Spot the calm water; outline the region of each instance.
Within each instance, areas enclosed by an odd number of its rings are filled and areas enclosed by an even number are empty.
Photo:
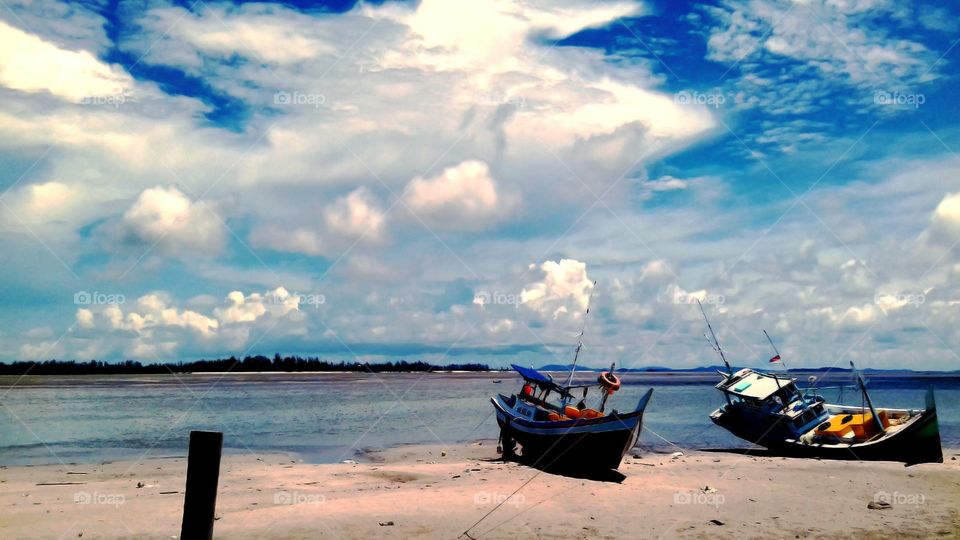
[[[184,454],[190,429],[211,429],[224,432],[226,451],[235,453],[296,452],[310,462],[333,462],[356,457],[365,449],[408,443],[453,443],[498,437],[489,397],[495,392],[514,392],[519,385],[513,374],[387,374],[381,375],[329,374],[207,374],[188,376],[138,376],[30,377],[11,387],[16,378],[0,378],[0,464],[91,462]],[[628,375],[623,389],[611,399],[607,407],[630,410],[648,387],[656,388],[644,422],[641,444],[657,451],[674,450],[664,439],[684,448],[749,446],[709,423],[708,414],[722,402],[722,396],[712,388],[716,375]],[[923,379],[873,377],[869,384],[874,404],[890,407],[923,407],[925,389],[930,385],[935,387],[944,447],[960,447],[960,378]],[[845,402],[860,404],[859,395],[847,390]],[[837,391],[824,392],[832,401]],[[847,375],[837,382],[850,382]],[[503,384],[491,383],[499,377]]]

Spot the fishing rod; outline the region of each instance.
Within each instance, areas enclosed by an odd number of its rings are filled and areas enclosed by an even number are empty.
[[[714,331],[707,317],[699,299],[696,299],[699,307],[713,340],[714,349],[718,354],[725,365],[730,376],[732,376],[732,369],[725,357],[725,356],[721,348]]]
[[[596,288],[597,281],[594,279],[590,293],[586,309],[584,313],[581,330],[578,337],[578,342],[575,351],[575,355],[572,367],[565,386],[568,387],[571,385],[578,360],[579,353],[583,346],[583,338],[585,330],[585,326],[587,321],[587,315],[589,314],[592,301],[593,294]],[[566,398],[564,398],[564,406],[566,403]]]

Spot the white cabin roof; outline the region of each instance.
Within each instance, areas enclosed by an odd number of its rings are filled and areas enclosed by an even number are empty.
[[[794,384],[792,379],[776,377],[772,375],[760,373],[746,368],[737,372],[732,378],[722,381],[718,386],[722,391],[752,399],[764,400],[783,388]]]

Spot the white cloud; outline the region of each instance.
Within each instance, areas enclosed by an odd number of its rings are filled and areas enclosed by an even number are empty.
[[[385,217],[378,205],[372,199],[370,191],[362,187],[355,190],[346,196],[338,199],[326,209],[325,221],[330,232],[346,239],[368,238],[372,240],[379,239],[382,233]]]
[[[487,164],[477,160],[469,160],[445,169],[437,176],[430,178],[416,177],[409,184],[405,201],[412,212],[431,226],[446,229],[483,229],[492,227],[513,209],[514,203],[500,194]]]
[[[225,239],[223,223],[205,203],[192,201],[175,186],[163,187],[159,186],[144,190],[123,215],[119,227],[121,238],[126,241],[151,246],[156,246],[172,254],[185,250],[195,254],[215,255],[224,248]]]
[[[251,328],[269,319],[269,329],[275,328],[278,336],[303,334],[298,317],[301,296],[279,287],[262,293],[254,292],[247,295],[240,291],[233,291],[208,314],[178,306],[169,293],[160,291],[143,295],[130,304],[111,304],[78,309],[75,315],[77,326],[63,341],[69,354],[76,355],[80,351],[88,351],[92,354],[115,354],[119,352],[126,357],[150,361],[167,360],[169,356],[184,350],[217,354],[222,351],[244,346],[251,338]],[[35,356],[43,351],[32,351]]]
[[[360,187],[346,195],[337,198],[323,208],[319,220],[313,215],[309,225],[304,226],[273,223],[262,225],[253,231],[250,238],[252,246],[280,251],[301,253],[313,256],[338,257],[349,249],[380,244],[384,240],[386,217],[370,191],[364,187]]]
[[[0,20],[0,84],[9,88],[26,92],[47,92],[74,102],[93,97],[120,95],[130,91],[133,86],[132,78],[119,68],[105,64],[88,51],[73,51],[62,49],[51,43]]]
[[[841,5],[835,2],[808,2],[791,5],[776,0],[727,1],[725,7],[715,12],[726,23],[713,32],[708,40],[709,57],[722,62],[749,61],[762,50],[803,62],[819,70],[823,76],[830,78],[845,76],[854,84],[867,83],[897,84],[906,81],[920,81],[936,75],[928,72],[930,52],[922,44],[892,36],[881,26],[869,22],[880,13],[891,13],[897,9],[894,2],[876,2]]]
[[[547,261],[541,264],[539,268],[543,273],[543,279],[525,286],[520,295],[520,300],[523,305],[542,314],[550,314],[555,318],[566,313],[575,318],[580,317],[587,306],[590,294],[594,286],[592,281],[587,276],[587,263],[571,259],[562,259],[558,261]]]
[[[715,24],[709,28],[707,58],[730,66],[724,91],[727,107],[732,110],[760,109],[769,120],[759,132],[740,135],[752,146],[772,147],[786,153],[796,153],[800,148],[822,147],[828,138],[825,134],[838,131],[837,123],[823,122],[824,112],[844,108],[885,116],[905,113],[906,107],[891,106],[896,94],[909,95],[913,99],[941,75],[936,62],[938,54],[919,41],[920,36],[902,37],[895,24],[887,24],[885,19],[903,19],[903,24],[912,24],[913,15],[903,16],[904,4],[888,0],[850,3],[820,0],[811,2],[786,2],[778,0],[726,0],[718,7],[705,7]],[[861,130],[866,132],[868,123],[864,122]]]
[[[934,241],[946,243],[948,245],[960,241],[960,193],[950,193],[945,196],[936,207],[931,217],[931,222],[930,226],[924,235]]]
[[[228,307],[214,309],[214,312],[219,321],[226,324],[240,322],[253,322],[265,314],[270,313],[276,316],[282,316],[299,309],[300,298],[296,295],[292,295],[282,287],[278,288],[265,294],[253,293],[247,296],[240,291],[232,291],[227,297]]]

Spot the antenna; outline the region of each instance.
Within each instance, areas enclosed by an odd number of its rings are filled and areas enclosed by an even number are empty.
[[[699,299],[696,299],[698,305],[706,323],[713,341],[713,345],[714,349],[718,354],[725,365],[730,376],[732,376],[732,369],[727,361],[709,321],[702,306],[702,304]]]
[[[565,386],[570,386],[577,365],[579,353],[583,346],[583,339],[587,317],[590,311],[590,307],[594,291],[595,291],[597,283],[595,279],[588,298],[588,303],[584,315],[582,323],[581,332],[579,333],[577,345],[575,349],[575,355],[573,364]]]

